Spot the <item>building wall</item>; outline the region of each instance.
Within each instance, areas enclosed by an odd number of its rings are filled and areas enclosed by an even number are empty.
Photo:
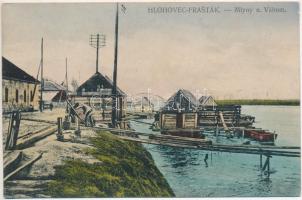
[[[192,129],[197,128],[197,113],[168,113],[170,114],[165,113],[161,113],[160,117],[160,121],[161,129],[173,129],[177,128]]]
[[[16,109],[27,110],[33,107],[34,109],[38,109],[39,107],[39,96],[40,84],[37,85],[36,91],[33,99],[30,98],[31,94],[34,90],[34,85],[36,84],[24,82],[12,80],[7,80],[3,79],[2,82],[2,104],[3,108],[2,111],[5,112],[11,111]],[[18,95],[17,93],[16,91],[18,91]]]

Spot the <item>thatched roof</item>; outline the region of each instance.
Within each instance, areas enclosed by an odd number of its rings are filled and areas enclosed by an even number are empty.
[[[199,104],[195,96],[189,91],[184,89],[180,89],[170,97],[165,105],[162,109],[162,110],[169,111],[174,111],[183,112],[196,110],[198,108],[198,104]]]
[[[8,80],[15,80],[23,82],[34,83],[40,83],[39,81],[32,76],[27,73],[8,60],[4,57],[2,57],[2,78]]]
[[[87,80],[81,85],[78,87],[77,91],[77,95],[84,96],[84,93],[96,93],[100,92],[101,89],[106,89],[109,91],[111,91],[113,87],[113,82],[107,76],[103,76],[101,73],[97,72]],[[126,95],[121,89],[117,87],[117,95],[120,96],[126,96]],[[106,95],[111,96],[111,92],[110,92]]]

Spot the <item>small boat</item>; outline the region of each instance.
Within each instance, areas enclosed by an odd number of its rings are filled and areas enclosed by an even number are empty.
[[[257,141],[262,142],[271,142],[276,140],[277,136],[277,134],[273,133],[263,130],[245,130],[245,137],[250,138]]]

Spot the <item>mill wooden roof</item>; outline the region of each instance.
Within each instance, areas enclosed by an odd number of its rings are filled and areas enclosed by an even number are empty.
[[[81,94],[84,88],[85,90],[85,92],[96,92],[98,91],[98,87],[100,87],[104,89],[112,89],[113,87],[113,83],[108,76],[105,76],[98,72],[95,73],[95,74],[91,76],[91,77],[78,87],[77,92],[78,95],[82,95]],[[117,87],[117,95],[120,96],[126,96],[126,95],[121,89]]]
[[[161,110],[169,111],[173,110],[178,111],[182,111],[182,112],[195,110],[198,108],[198,104],[199,104],[195,96],[188,90],[182,89],[180,89],[170,97],[167,102]]]
[[[217,105],[213,97],[211,96],[202,96],[199,100],[200,105],[203,105],[201,106],[206,105]]]

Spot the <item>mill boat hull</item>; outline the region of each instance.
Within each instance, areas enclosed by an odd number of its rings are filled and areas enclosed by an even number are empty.
[[[272,142],[276,140],[277,136],[277,134],[269,132],[262,130],[245,130],[245,137],[248,138],[261,142]]]

